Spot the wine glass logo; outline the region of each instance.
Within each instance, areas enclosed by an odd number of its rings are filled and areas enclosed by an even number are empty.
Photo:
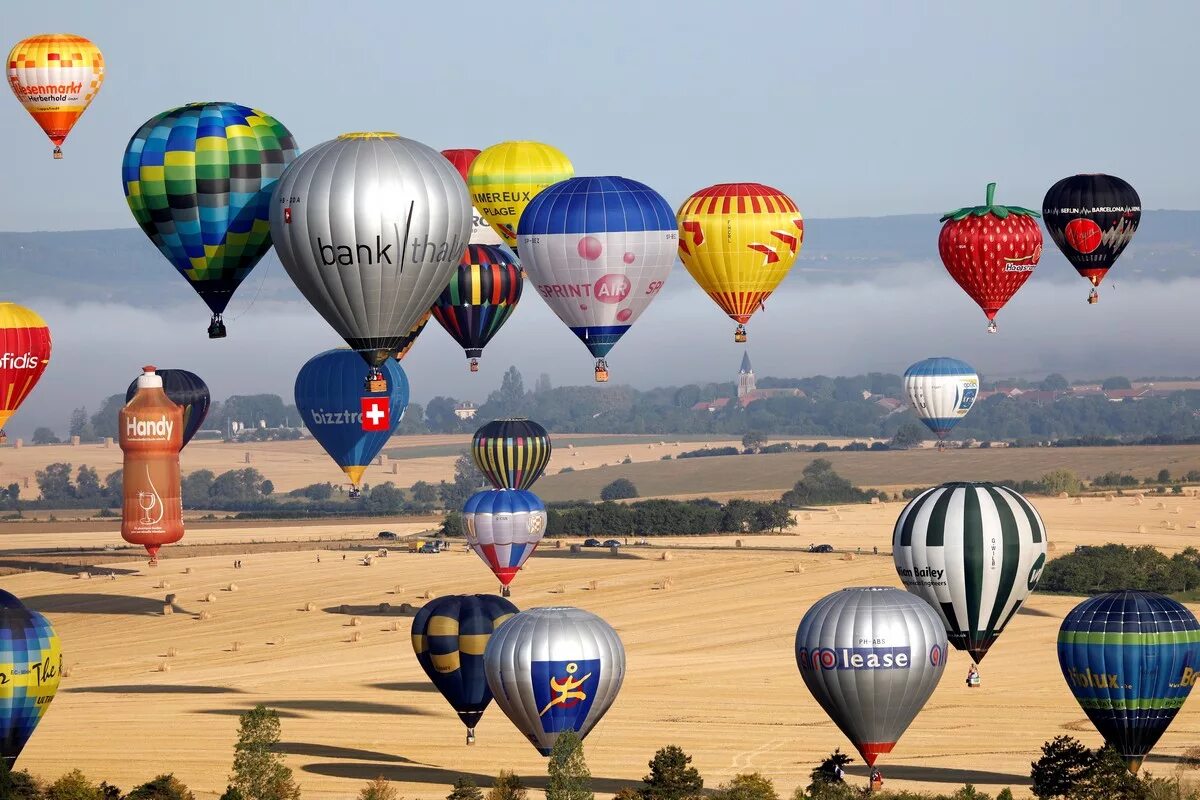
[[[163,518],[165,511],[162,499],[153,483],[148,464],[146,470],[146,480],[150,491],[138,491],[137,496],[138,507],[142,510],[142,517],[139,521],[141,525],[150,526],[158,524]],[[152,516],[152,512],[157,508],[157,516]]]

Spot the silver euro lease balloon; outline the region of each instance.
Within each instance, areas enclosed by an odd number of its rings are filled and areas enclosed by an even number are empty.
[[[389,133],[347,133],[313,148],[292,162],[276,184],[270,212],[271,233],[282,264],[302,294],[322,316],[372,368],[372,379],[383,380],[377,369],[392,354],[451,279],[470,237],[473,213],[466,187],[455,168],[437,151],[421,143]]]
[[[949,645],[941,620],[925,602],[904,591],[888,587],[857,587],[844,589],[822,598],[806,613],[799,626],[795,643],[796,660],[806,686],[829,716],[855,746],[868,765],[873,765],[880,754],[889,753],[929,698],[944,671]]]
[[[560,732],[573,729],[583,739],[613,704],[622,684],[625,670],[625,653],[620,639],[611,626],[594,614],[572,607],[531,608],[511,617],[490,636],[484,655],[485,674],[496,703],[514,724],[544,756],[548,757]]]

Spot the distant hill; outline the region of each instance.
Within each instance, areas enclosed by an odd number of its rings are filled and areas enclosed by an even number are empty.
[[[61,232],[0,233],[0,272],[6,297],[55,297],[69,303],[87,301],[120,302],[136,306],[167,305],[192,301],[190,290],[138,229]],[[848,282],[866,279],[873,273],[916,261],[937,263],[938,214],[806,220],[806,242],[792,280]],[[1146,211],[1135,241],[1121,258],[1119,278],[1125,280],[1168,279],[1194,275],[1200,252],[1200,211],[1158,211]],[[292,301],[301,299],[272,251],[264,259],[238,295],[241,299],[254,296],[263,301]],[[1045,280],[1064,282],[1077,279],[1051,244],[1043,258]]]

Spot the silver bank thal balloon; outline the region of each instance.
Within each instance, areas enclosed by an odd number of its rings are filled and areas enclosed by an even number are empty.
[[[58,689],[62,670],[62,656],[60,642],[48,620],[41,614],[26,607],[14,596],[0,589],[0,770],[10,769],[46,712]]]
[[[449,283],[469,240],[472,223],[471,202],[459,173],[440,153],[421,143],[389,133],[349,133],[322,144],[296,158],[276,184],[270,215],[272,237],[283,265],[303,295],[348,344],[373,367],[379,366],[402,346],[407,335]]]
[[[922,601],[903,591],[888,587],[859,587],[840,590],[819,600],[802,619],[796,635],[795,650],[798,667],[809,690],[870,766],[880,754],[889,753],[932,694],[944,670],[948,651],[947,637],[937,616]]]
[[[497,704],[515,725],[544,756],[548,757],[561,731],[574,730],[582,739],[597,724],[615,700],[624,678],[625,656],[623,645],[615,631],[601,617],[573,607],[534,608],[518,614],[507,621],[492,634],[484,654],[486,677]]]
[[[952,644],[980,662],[1038,582],[1046,561],[1047,537],[1043,521],[1028,500],[1013,490],[996,484],[956,482],[930,489],[911,501],[900,514],[893,531],[893,562],[906,589],[926,602],[941,617]]]
[[[475,742],[475,726],[492,700],[492,695],[484,671],[484,650],[494,629],[520,611],[511,602],[495,595],[477,594],[473,595],[452,595],[436,598],[422,607],[413,620],[411,636],[414,652],[420,665],[438,690],[454,709],[467,729],[467,744]]]

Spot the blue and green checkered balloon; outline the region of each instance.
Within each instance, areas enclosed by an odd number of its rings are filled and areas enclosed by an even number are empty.
[[[0,761],[11,768],[51,703],[58,688],[62,669],[62,656],[60,642],[51,625],[43,615],[28,608],[10,593],[0,590]]]
[[[209,337],[218,338],[226,334],[221,317],[236,288],[272,246],[269,222],[269,203],[272,186],[298,152],[293,135],[278,121],[262,111],[231,103],[194,103],[161,113],[144,123],[130,139],[123,157],[122,180],[127,202],[138,224],[160,251],[189,282],[214,313]]]

